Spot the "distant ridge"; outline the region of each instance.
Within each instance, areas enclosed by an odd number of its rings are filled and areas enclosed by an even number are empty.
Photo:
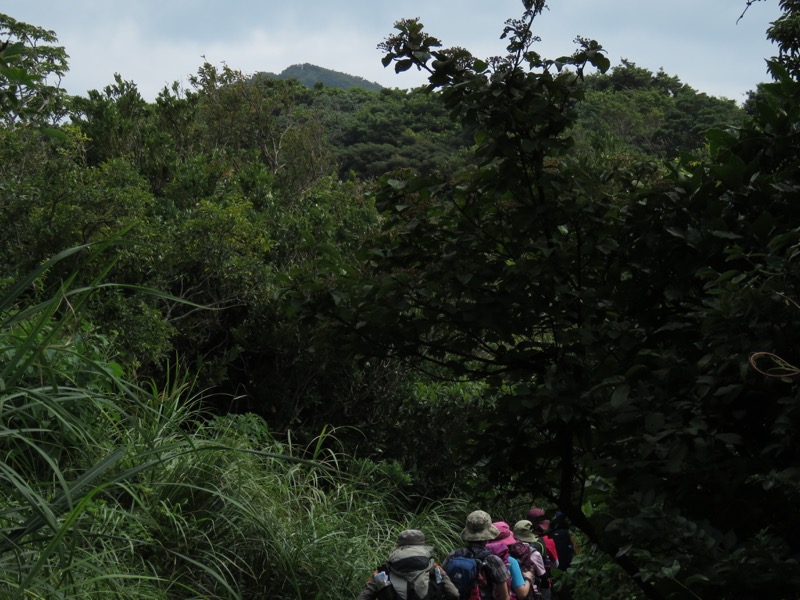
[[[278,74],[267,72],[257,72],[254,77],[268,77],[278,79],[295,79],[308,87],[315,87],[318,83],[326,87],[342,89],[346,90],[355,87],[373,91],[380,91],[382,86],[358,76],[351,75],[310,64],[309,63],[291,65]]]

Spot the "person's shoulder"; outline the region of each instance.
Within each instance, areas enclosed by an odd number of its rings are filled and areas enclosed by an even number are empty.
[[[451,559],[457,556],[462,556],[466,553],[467,549],[465,548],[458,548],[449,552],[442,561],[442,565],[446,565]]]
[[[501,558],[495,554],[489,553],[485,558],[486,563],[490,565],[501,566],[505,567],[505,564]]]

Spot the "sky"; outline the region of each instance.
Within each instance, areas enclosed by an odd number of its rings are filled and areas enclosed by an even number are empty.
[[[500,37],[506,19],[520,17],[523,11],[521,0],[257,0],[4,0],[0,11],[19,21],[54,31],[69,56],[69,71],[61,83],[69,94],[84,95],[91,89],[101,90],[114,81],[114,73],[135,84],[146,101],[153,101],[161,89],[177,81],[188,88],[188,80],[206,61],[218,67],[223,64],[247,74],[263,71],[278,73],[290,65],[308,63],[361,77],[391,88],[411,88],[425,83],[424,73],[413,70],[400,74],[382,66],[378,44],[393,32],[393,23],[402,18],[419,18],[428,33],[440,40],[444,47],[461,46],[480,58],[505,54],[505,43]],[[613,66],[625,59],[656,73],[660,68],[702,92],[743,102],[747,92],[768,79],[765,60],[778,52],[766,39],[766,29],[779,15],[778,0],[765,0],[754,3],[739,21],[747,0],[549,0],[549,6],[536,21],[535,32],[542,40],[532,48],[546,58],[556,58],[574,51],[576,36],[595,39],[605,48]]]

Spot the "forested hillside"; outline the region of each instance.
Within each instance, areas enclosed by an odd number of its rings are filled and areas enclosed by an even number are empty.
[[[351,88],[356,87],[372,91],[380,91],[383,87],[376,83],[368,81],[361,77],[352,75],[306,63],[289,66],[278,74],[267,72],[255,73],[254,78],[265,76],[280,79],[294,79],[309,87],[316,87],[321,86],[347,90]]]
[[[477,506],[514,524],[534,502],[564,513],[582,550],[568,571],[554,573],[557,598],[791,598],[800,596],[798,529],[800,418],[797,381],[798,277],[795,255],[800,243],[798,132],[800,101],[796,2],[782,0],[784,15],[767,33],[781,51],[769,63],[773,81],[759,86],[745,109],[627,60],[612,68],[599,42],[580,39],[573,55],[548,59],[533,51],[544,2],[523,0],[520,17],[506,23],[507,56],[485,60],[462,48],[446,49],[415,20],[401,21],[381,46],[387,68],[426,70],[430,84],[410,91],[341,84],[341,73],[317,86],[287,72],[252,76],[225,65],[202,64],[184,87],[175,82],[150,103],[122,77],[83,96],[68,96],[52,82],[69,68],[56,34],[0,13],[0,473],[0,596],[11,598],[353,598],[404,527],[422,528],[440,556],[458,545],[464,516]]]

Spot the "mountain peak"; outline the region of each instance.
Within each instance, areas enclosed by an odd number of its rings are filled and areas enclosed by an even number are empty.
[[[267,72],[262,72],[255,74],[278,79],[295,79],[308,87],[314,87],[319,84],[328,87],[348,90],[353,87],[357,87],[373,91],[380,91],[382,86],[358,76],[355,76],[307,63],[291,65],[278,74]]]

